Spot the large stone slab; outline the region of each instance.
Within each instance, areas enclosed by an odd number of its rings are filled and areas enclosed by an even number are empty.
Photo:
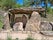
[[[4,18],[3,23],[4,21],[4,27],[3,25],[4,29],[6,29],[7,30],[11,28],[10,25],[8,13],[7,11],[5,14],[4,12]]]
[[[39,25],[40,27],[41,18],[39,14],[39,13],[34,11],[31,16],[31,17],[28,21],[26,25],[26,26],[25,30],[32,31],[39,31],[40,30]]]

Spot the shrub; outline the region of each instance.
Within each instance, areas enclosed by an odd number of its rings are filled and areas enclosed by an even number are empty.
[[[53,14],[53,9],[50,7],[47,8],[47,13],[52,14]]]
[[[3,26],[3,17],[0,13],[0,30]]]
[[[12,40],[12,38],[11,37],[7,37],[7,40]]]
[[[17,40],[18,40],[18,38],[14,39]]]
[[[33,38],[29,37],[27,38],[25,39],[27,40],[35,40]]]

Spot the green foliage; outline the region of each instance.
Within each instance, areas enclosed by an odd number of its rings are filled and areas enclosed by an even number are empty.
[[[1,8],[7,8],[5,9],[14,8],[15,7],[16,1],[17,0],[2,0],[0,1],[1,5],[0,3]]]
[[[18,8],[22,7],[22,5],[20,4],[16,4],[15,7]]]
[[[24,0],[23,5],[23,6],[27,7],[35,5],[38,6],[36,5],[40,4],[40,0]]]
[[[23,0],[23,6],[27,7],[30,6],[30,0]]]
[[[3,24],[0,20],[0,30],[2,28]]]
[[[33,38],[29,37],[27,38],[25,39],[27,40],[35,40]]]
[[[17,40],[18,40],[18,38],[14,39]]]
[[[53,7],[53,0],[49,0],[49,1]]]
[[[36,7],[41,3],[41,0],[37,0],[35,1]]]
[[[47,7],[47,13],[52,14],[53,14],[53,9],[51,7]]]
[[[3,17],[4,16],[0,15],[0,30],[3,26]]]
[[[7,40],[12,40],[12,38],[11,37],[7,37]]]

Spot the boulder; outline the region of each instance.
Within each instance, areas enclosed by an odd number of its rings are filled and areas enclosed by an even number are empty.
[[[41,27],[40,25],[41,31],[52,31],[52,26],[49,22],[43,21],[45,22],[41,22]]]
[[[50,36],[53,36],[53,22],[51,22],[44,21],[42,22],[41,23],[41,27],[40,25],[41,32],[40,30],[41,34],[42,34]]]
[[[40,30],[39,25],[40,27],[41,18],[39,14],[39,13],[34,11],[31,16],[31,17],[28,21],[26,25],[26,26],[25,30],[30,31],[39,31]]]
[[[15,23],[13,26],[13,30],[15,31],[19,31],[17,30],[22,31],[23,29],[23,23],[21,22],[17,22],[19,23]]]

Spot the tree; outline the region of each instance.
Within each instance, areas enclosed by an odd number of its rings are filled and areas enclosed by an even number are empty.
[[[0,9],[2,5],[2,0],[0,0]]]
[[[51,4],[52,7],[53,5],[53,0],[49,0],[49,1]]]
[[[45,16],[46,18],[47,8],[48,4],[48,0],[42,0],[43,3],[44,1],[45,9]]]
[[[40,5],[41,1],[42,0],[23,0],[23,5],[26,6],[36,6],[36,7]]]
[[[2,14],[0,12],[0,29],[2,29],[3,25],[3,18],[4,18]]]
[[[41,2],[41,0],[35,0],[36,7],[38,7]]]
[[[35,4],[35,0],[23,0],[23,6],[29,7],[27,6],[33,6]]]
[[[23,0],[23,6],[26,7],[30,6],[30,0]]]

